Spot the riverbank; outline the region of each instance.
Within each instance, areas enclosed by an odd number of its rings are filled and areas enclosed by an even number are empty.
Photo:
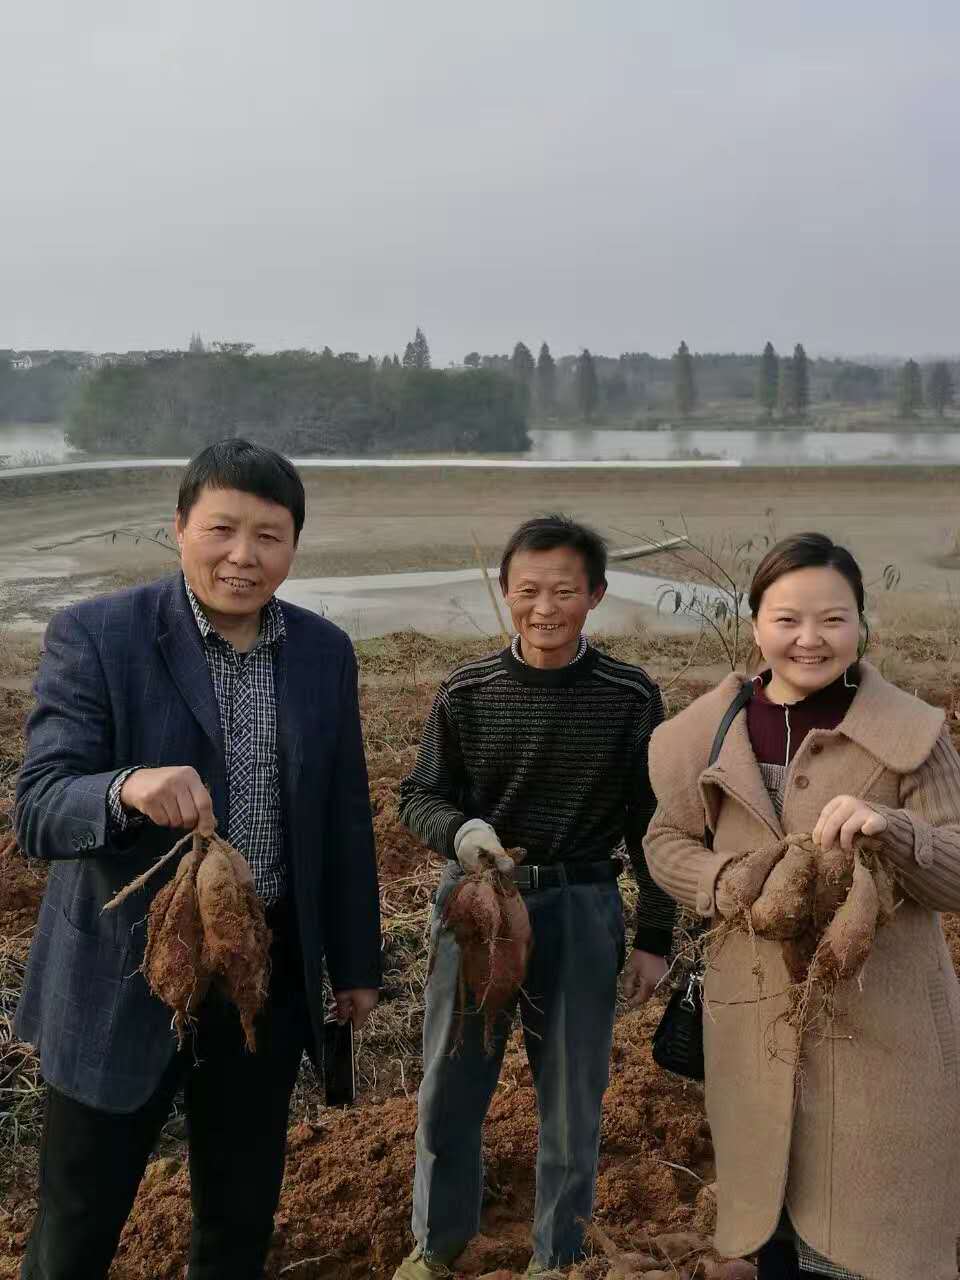
[[[901,573],[900,598],[939,599],[960,589],[960,508],[960,468],[890,467],[753,468],[716,470],[600,468],[502,469],[491,467],[333,467],[304,470],[308,516],[294,568],[295,580],[431,571],[476,570],[475,534],[486,564],[494,564],[513,527],[533,513],[559,509],[596,525],[617,546],[635,545],[646,538],[656,541],[686,525],[693,539],[727,553],[752,540],[755,555],[767,539],[804,528],[820,528],[851,546],[863,562],[868,579],[879,582],[885,566],[895,564]],[[0,482],[0,626],[40,629],[52,611],[70,600],[145,580],[176,568],[176,556],[164,534],[170,530],[181,468],[163,466],[151,469],[50,473]],[[639,562],[646,575],[659,580],[684,576],[674,556]],[[406,625],[423,602],[415,593],[406,597],[403,610],[383,615],[387,631]],[[656,611],[639,604],[627,623],[657,623]],[[459,593],[455,583],[443,598],[449,614]],[[497,627],[487,601],[480,606],[491,630]],[[465,617],[461,633],[477,635],[476,625]]]

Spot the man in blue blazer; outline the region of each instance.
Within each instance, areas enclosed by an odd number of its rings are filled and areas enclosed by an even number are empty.
[[[289,1101],[304,1048],[322,1048],[324,961],[330,976],[340,1019],[360,1027],[375,1004],[381,977],[378,892],[354,653],[344,632],[308,611],[278,601],[274,594],[290,570],[304,518],[304,488],[292,464],[271,450],[231,439],[211,446],[191,462],[180,487],[176,519],[182,574],[66,609],[49,623],[17,793],[16,828],[24,852],[49,861],[49,876],[17,1018],[17,1034],[37,1046],[47,1090],[38,1211],[21,1272],[22,1280],[96,1280],[106,1276],[145,1167],[178,1090],[183,1088],[189,1131],[193,1217],[189,1280],[256,1280],[262,1275],[283,1173]],[[214,988],[197,1010],[192,1030],[179,1048],[168,1009],[151,994],[141,973],[149,900],[175,871],[175,861],[114,911],[102,915],[104,903],[158,858],[185,831],[213,823],[247,858],[272,931],[270,991],[257,1025],[257,1052],[246,1051],[236,1010]]]

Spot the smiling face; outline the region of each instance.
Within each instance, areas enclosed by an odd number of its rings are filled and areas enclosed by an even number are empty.
[[[601,601],[606,589],[604,585],[591,589],[583,556],[573,548],[561,546],[547,551],[516,551],[510,561],[505,598],[509,607],[514,628],[520,636],[521,654],[529,665],[541,667],[559,667],[567,664],[576,656],[581,632],[588,613]]]
[[[783,703],[796,702],[836,681],[858,658],[860,621],[855,594],[842,573],[830,567],[811,567],[784,574],[769,586],[762,597],[753,625],[756,643],[773,673],[767,692],[772,700]]]
[[[293,516],[287,508],[243,491],[204,487],[185,519],[179,511],[174,522],[184,576],[215,626],[219,617],[228,625],[258,618],[260,611],[288,575],[296,549]]]

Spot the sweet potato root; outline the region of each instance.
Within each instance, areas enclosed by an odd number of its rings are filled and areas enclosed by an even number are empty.
[[[172,1009],[174,1029],[180,1042],[207,990],[210,980],[203,967],[203,933],[196,896],[196,876],[204,854],[195,846],[179,863],[175,877],[154,897],[148,916],[147,941],[142,969],[151,991]]]
[[[461,954],[461,993],[469,992],[475,1004],[484,1014],[484,1037],[487,1050],[492,1050],[494,1026],[497,1016],[511,1005],[525,977],[532,941],[529,917],[521,895],[512,880],[488,865],[465,876],[452,890],[444,906],[443,923],[454,932]]]
[[[754,930],[759,936],[773,940],[784,940],[799,937],[808,925],[813,909],[816,868],[812,851],[802,843],[792,843],[787,849],[766,878],[761,892],[751,908],[751,921]]]
[[[846,898],[852,885],[854,857],[852,851],[843,850],[838,844],[828,851],[817,846],[814,855],[816,863],[816,882],[814,906],[814,924],[821,933]]]
[[[723,890],[734,902],[738,911],[749,912],[761,893],[768,876],[783,856],[789,846],[787,841],[782,841],[767,848],[750,852],[727,866],[723,872]]]
[[[874,939],[880,907],[879,895],[874,878],[858,855],[854,862],[852,882],[849,893],[827,926],[818,947],[813,963],[816,976],[829,984],[857,976],[865,963]]]

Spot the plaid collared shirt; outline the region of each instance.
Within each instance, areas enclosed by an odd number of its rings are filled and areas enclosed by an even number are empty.
[[[248,859],[259,896],[268,904],[285,896],[287,881],[277,753],[277,709],[273,659],[275,647],[284,641],[286,633],[282,610],[274,597],[262,611],[260,636],[250,652],[240,653],[216,632],[188,584],[186,590],[201,638],[217,702],[224,742],[229,803],[228,841]],[[131,819],[125,814],[119,798],[123,783],[134,769],[126,769],[112,782],[108,797],[112,819],[122,830]]]

